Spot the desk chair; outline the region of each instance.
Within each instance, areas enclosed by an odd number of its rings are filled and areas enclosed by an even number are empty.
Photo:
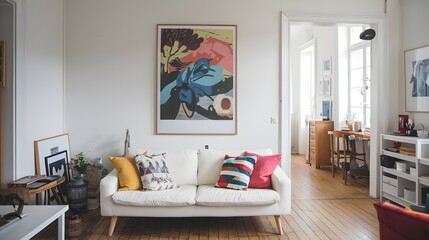
[[[349,170],[351,177],[369,177],[369,172],[368,167],[366,161],[366,154],[365,147],[370,139],[364,138],[357,138],[353,136],[355,135],[350,135],[349,138],[349,144],[352,156],[352,161],[356,161],[352,164],[352,162]],[[356,142],[361,140],[362,144],[362,151],[360,152],[357,151]],[[360,167],[359,166],[356,160],[360,160],[364,162],[364,165]]]
[[[346,176],[352,155],[352,154],[348,147],[347,140],[347,135],[340,131],[333,131],[331,137],[331,152],[332,174],[333,178],[335,175],[335,171],[338,166],[340,166],[341,162],[340,160],[343,159],[343,166],[342,164],[343,172],[343,178],[345,181],[345,185],[347,180],[347,176]],[[337,161],[335,165],[335,157]],[[340,150],[340,145],[343,148],[341,149]],[[349,159],[349,162],[347,162],[347,159]],[[340,144],[341,141],[341,145]]]

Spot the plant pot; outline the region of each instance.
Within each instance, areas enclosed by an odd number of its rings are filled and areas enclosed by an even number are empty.
[[[81,177],[75,177],[74,179],[67,184],[67,198],[70,209],[75,212],[78,212],[84,209],[86,209],[87,205],[87,201],[88,197],[87,193],[88,189],[88,185],[86,181]]]

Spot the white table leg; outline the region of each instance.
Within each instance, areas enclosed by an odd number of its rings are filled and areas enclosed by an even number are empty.
[[[63,240],[65,239],[65,214],[62,214],[58,219],[58,238],[56,239]]]

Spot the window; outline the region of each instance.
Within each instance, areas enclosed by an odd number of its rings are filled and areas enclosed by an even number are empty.
[[[370,41],[363,41],[359,39],[359,34],[366,28],[360,27],[349,27],[349,37],[350,41],[348,57],[349,57],[349,87],[348,91],[349,101],[348,111],[354,121],[361,121],[363,127],[370,128],[370,89],[371,85],[370,83],[371,75],[370,77],[371,69],[371,50]]]

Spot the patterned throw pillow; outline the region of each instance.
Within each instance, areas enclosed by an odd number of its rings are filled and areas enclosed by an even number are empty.
[[[250,177],[253,171],[254,165],[256,162],[257,157],[255,156],[231,157],[226,155],[224,160],[219,179],[215,186],[216,187],[227,188],[241,190],[247,190],[249,182]]]
[[[160,154],[156,154],[147,156],[139,154],[135,158],[136,165],[141,177],[143,189],[145,191],[152,191],[168,189],[176,188],[177,186],[169,175],[169,171],[166,162],[165,164],[165,159],[166,153],[162,153]]]

